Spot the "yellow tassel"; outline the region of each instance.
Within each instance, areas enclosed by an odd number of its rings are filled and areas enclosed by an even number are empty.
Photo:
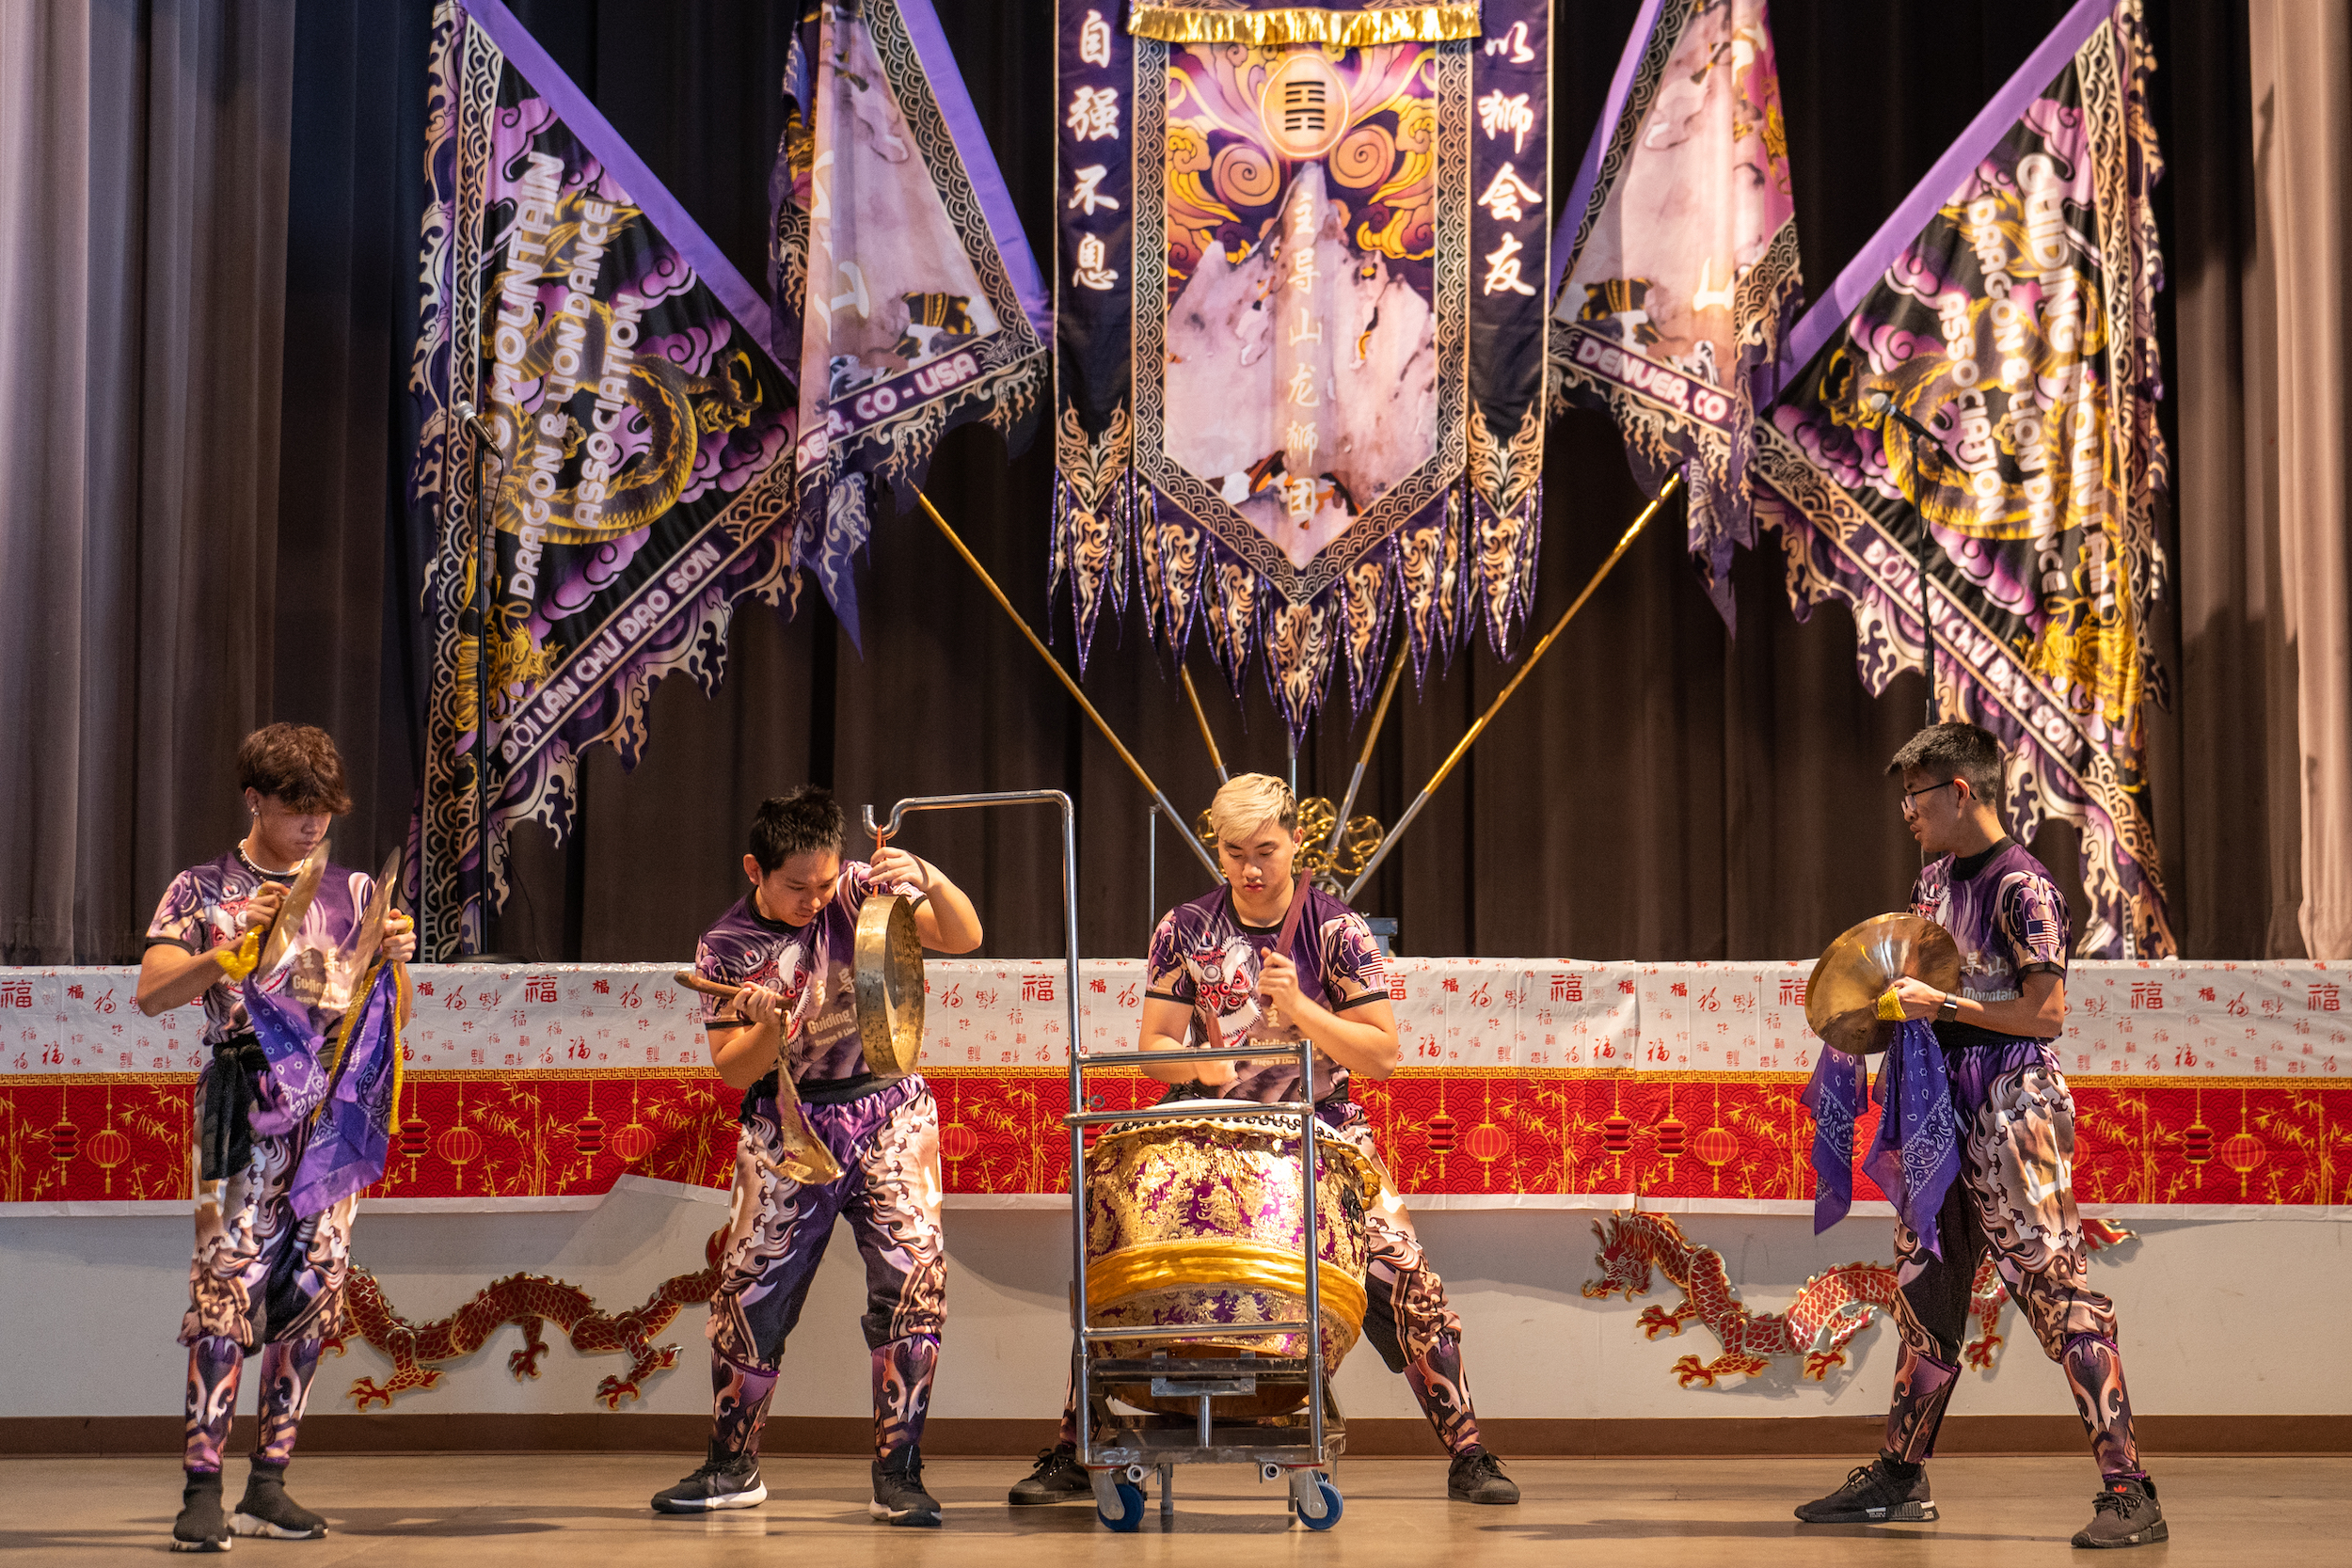
[[[400,1096],[404,1081],[404,1062],[405,1051],[402,1041],[402,1030],[407,1016],[407,977],[405,966],[395,963],[393,967],[395,990],[389,1027],[389,1049],[392,1052],[393,1082],[386,1123],[388,1134],[396,1134],[398,1130]]]
[[[1891,987],[1877,1000],[1876,1015],[1881,1021],[1900,1022],[1904,1017],[1904,1007],[1898,990]]]
[[[215,960],[230,981],[241,982],[249,976],[258,966],[265,932],[263,928],[257,927],[248,931],[235,948],[224,952],[216,950]]]

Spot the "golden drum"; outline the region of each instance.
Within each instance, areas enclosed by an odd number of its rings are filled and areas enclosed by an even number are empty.
[[[1101,1340],[1093,1352],[1099,1357],[1225,1357],[1246,1349],[1263,1357],[1300,1357],[1309,1354],[1302,1333],[1246,1334],[1250,1324],[1305,1320],[1304,1223],[1296,1117],[1175,1117],[1105,1132],[1087,1161],[1087,1288],[1089,1327],[1200,1325],[1200,1332],[1179,1339]],[[1379,1194],[1378,1173],[1355,1147],[1317,1128],[1316,1234],[1322,1351],[1327,1374],[1358,1341],[1365,1309],[1366,1208]],[[1258,1394],[1213,1398],[1214,1415],[1246,1420],[1288,1413],[1307,1402],[1304,1384],[1262,1386]],[[1153,1399],[1148,1384],[1112,1386],[1112,1396],[1140,1409],[1189,1416],[1198,1409],[1195,1398]]]

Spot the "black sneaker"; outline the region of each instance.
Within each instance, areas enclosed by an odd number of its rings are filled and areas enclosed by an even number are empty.
[[[1454,1456],[1449,1470],[1448,1494],[1451,1500],[1494,1505],[1512,1505],[1519,1502],[1519,1488],[1503,1474],[1501,1460],[1481,1447],[1473,1447]]]
[[[326,1520],[290,1499],[284,1488],[285,1465],[252,1462],[246,1491],[228,1523],[236,1535],[290,1540],[321,1539],[329,1532]]]
[[[920,1445],[909,1445],[873,1463],[873,1500],[867,1509],[871,1518],[898,1527],[937,1528],[943,1523],[940,1504],[922,1488]]]
[[[2079,1548],[2123,1548],[2156,1544],[2169,1540],[2169,1529],[2161,1513],[2153,1481],[2143,1477],[2118,1477],[2107,1480],[2094,1500],[2092,1520],[2073,1537],[2073,1545]]]
[[[1062,1443],[1040,1452],[1032,1473],[1009,1490],[1008,1503],[1014,1506],[1046,1505],[1092,1497],[1091,1482],[1085,1469],[1075,1461],[1075,1445]]]
[[[172,1549],[177,1552],[227,1552],[231,1546],[229,1528],[221,1508],[222,1484],[219,1473],[186,1473],[183,1493],[183,1505],[173,1526]]]
[[[1839,1491],[1796,1508],[1795,1516],[1801,1522],[1829,1524],[1866,1524],[1934,1521],[1938,1515],[1922,1465],[1908,1481],[1894,1476],[1883,1454],[1868,1465],[1854,1468]]]
[[[654,1512],[668,1513],[687,1513],[755,1507],[766,1500],[767,1495],[759,1471],[756,1453],[725,1454],[713,1444],[705,1465],[672,1487],[656,1494],[650,1501]]]

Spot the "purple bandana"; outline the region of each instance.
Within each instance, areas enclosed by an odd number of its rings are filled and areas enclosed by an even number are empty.
[[[1958,1123],[1941,1048],[1929,1023],[1908,1019],[1898,1027],[1876,1083],[1874,1096],[1883,1109],[1877,1133],[1863,1161],[1864,1169],[1894,1204],[1899,1217],[1933,1256],[1942,1257],[1935,1220],[1948,1188],[1959,1174]],[[1861,1110],[1865,1068],[1861,1059],[1825,1050],[1801,1100],[1817,1120],[1812,1154],[1817,1181],[1816,1233],[1844,1218],[1852,1201],[1852,1131]]]

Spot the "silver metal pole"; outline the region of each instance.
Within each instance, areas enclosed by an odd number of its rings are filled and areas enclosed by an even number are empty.
[[[871,803],[862,807],[865,832],[887,839],[897,836],[905,815],[916,812],[1024,803],[1052,804],[1059,810],[1062,826],[1062,884],[1066,960],[1065,976],[1068,1024],[1069,1092],[1073,1112],[1084,1103],[1081,1055],[1081,983],[1078,927],[1074,808],[1070,797],[1059,789],[971,793],[904,799],[893,805],[886,826],[878,828]],[[1084,1127],[1074,1121],[1069,1130],[1072,1180],[1072,1237],[1076,1327],[1083,1331],[1087,1319],[1084,1208]],[[1073,1335],[1073,1364],[1081,1462],[1090,1458],[1090,1379],[1082,1335]]]
[[[1320,1331],[1319,1240],[1317,1222],[1317,1166],[1315,1101],[1312,1069],[1313,1046],[1311,1039],[1302,1038],[1298,1048],[1301,1069],[1302,1132],[1301,1166],[1304,1229],[1304,1268],[1310,1387],[1311,1443],[1318,1465],[1325,1459],[1324,1370]],[[1302,887],[1295,894],[1304,896]]]

